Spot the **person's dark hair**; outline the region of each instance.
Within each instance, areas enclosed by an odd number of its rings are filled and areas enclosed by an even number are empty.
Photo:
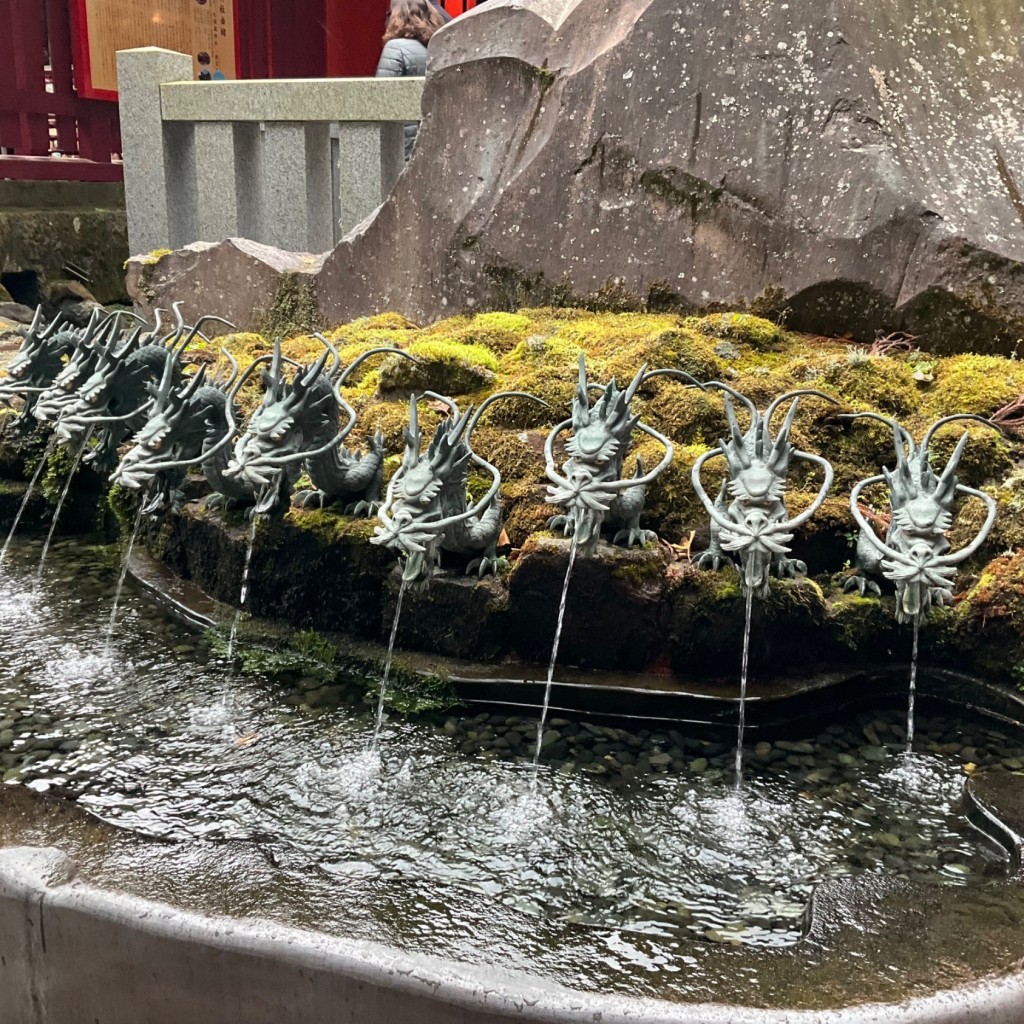
[[[439,11],[430,0],[393,0],[383,40],[385,44],[397,38],[415,39],[426,46],[432,36],[445,22]]]

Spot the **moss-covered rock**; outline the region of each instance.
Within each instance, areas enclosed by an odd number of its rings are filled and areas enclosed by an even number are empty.
[[[712,337],[733,340],[759,350],[766,350],[775,347],[782,339],[783,333],[781,328],[773,322],[751,314],[735,313],[716,313],[701,317],[687,318],[685,325],[702,334]]]
[[[443,395],[456,396],[470,395],[493,386],[499,365],[497,358],[490,350],[480,345],[454,342],[443,339],[424,338],[411,343],[406,349],[418,362],[395,356],[389,356],[379,370],[379,385],[382,392],[394,396],[430,390]]]
[[[935,363],[934,382],[928,390],[924,402],[924,410],[935,418],[952,411],[989,416],[1024,392],[1024,365],[1001,357],[967,354],[945,358]]]

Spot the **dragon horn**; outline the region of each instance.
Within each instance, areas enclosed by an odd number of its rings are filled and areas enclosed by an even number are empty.
[[[55,334],[66,321],[67,318],[63,312],[58,312],[53,319],[43,330],[39,336],[41,340],[47,340]],[[91,316],[98,316],[102,311],[97,307],[93,309]],[[37,310],[41,315],[41,307]],[[36,323],[34,318],[33,323]]]
[[[304,374],[297,382],[301,388],[308,389],[323,371],[331,352],[325,351],[314,364],[312,364]]]
[[[367,351],[363,353],[346,368],[341,375],[338,382],[338,387],[342,386],[352,372],[363,362],[368,358],[377,354],[394,354],[418,364],[422,361],[403,350],[393,347],[379,347]]]
[[[710,381],[705,384],[705,389],[716,388],[740,402],[746,407],[751,417],[752,424],[759,415],[753,402],[740,392],[728,385],[720,381]]]
[[[421,441],[421,435],[419,429],[417,399],[413,393],[410,397],[410,412],[409,423],[403,432],[406,443],[406,454],[410,461],[410,464],[415,465],[419,459],[419,452]]]
[[[186,327],[181,309],[183,304],[180,300],[172,303],[172,308],[175,318],[175,324],[174,328],[161,338],[158,343],[164,346],[172,349],[176,348],[184,332]]]
[[[957,443],[936,485],[936,494],[949,490],[955,485],[957,468],[970,435],[965,431]],[[922,450],[927,451],[926,444],[922,443]]]
[[[131,334],[126,338],[121,349],[117,354],[117,358],[121,358],[125,357],[141,346],[141,337],[143,329],[141,325],[135,327]]]
[[[36,308],[34,315],[28,330],[27,335],[32,335],[38,332],[42,319],[42,307],[40,303]]]
[[[169,354],[165,364],[158,387],[153,392],[156,406],[162,406],[168,399],[171,389],[173,376],[174,360]]]
[[[768,462],[769,468],[774,468],[785,455],[789,444],[789,438],[799,402],[799,397],[794,397],[790,408],[777,436],[772,444],[772,450]],[[771,440],[769,429],[771,407],[762,420],[766,439]]]
[[[731,445],[721,445],[728,460],[729,455],[726,451],[727,447],[733,449],[733,453],[743,468],[750,468],[751,462],[746,450],[730,394],[726,393],[723,399],[723,403],[730,431]],[[754,418],[753,423],[757,423],[757,413],[754,409]]]
[[[200,386],[204,383],[207,370],[206,366],[202,366],[198,370],[191,378],[180,396],[184,401],[192,398]]]
[[[236,396],[242,387],[255,370],[267,362],[273,360],[274,356],[269,354],[265,354],[256,358],[252,362],[235,382],[228,393],[229,402],[233,401]],[[302,369],[299,364],[287,357],[283,357],[283,360],[298,369]],[[235,369],[237,372],[237,363],[229,354],[225,352]]]
[[[281,373],[282,349],[282,342],[280,336],[276,336],[274,341],[271,364],[270,375],[275,382],[279,381]]]
[[[577,401],[581,404],[584,409],[589,410],[589,399],[587,383],[587,373],[586,368],[585,353],[581,351],[579,356],[578,367],[578,380]]]
[[[647,365],[643,364],[636,374],[632,381],[625,391],[624,400],[624,404],[628,407],[631,403],[636,393],[641,385],[647,377]]]
[[[222,384],[217,385],[226,393],[230,390],[232,386],[237,379],[240,371],[238,363],[230,351],[222,347],[221,352],[229,362],[231,369],[228,379]]]
[[[330,368],[327,372],[328,379],[331,379],[341,366],[341,359],[336,347],[322,334],[318,332],[313,332],[312,336],[321,342],[325,347],[332,357],[332,363]]]

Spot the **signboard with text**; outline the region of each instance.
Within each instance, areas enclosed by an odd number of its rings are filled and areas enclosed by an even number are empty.
[[[116,52],[122,49],[155,46],[192,55],[195,78],[237,78],[237,0],[73,0],[76,84],[79,94],[87,98],[117,100]]]

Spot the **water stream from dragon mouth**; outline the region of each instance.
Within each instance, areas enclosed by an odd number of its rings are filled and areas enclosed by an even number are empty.
[[[65,502],[73,480],[81,463],[83,457],[92,439],[92,431],[85,438],[74,459],[53,515],[49,530],[42,551],[37,571],[37,577],[41,578],[49,549]]]
[[[401,615],[402,605],[408,582],[403,576],[396,605],[389,641],[385,665],[381,680],[374,727],[370,745],[370,753],[374,753],[378,750],[381,731],[384,719],[386,693],[392,665],[394,647]]]
[[[578,533],[574,531],[571,543],[567,567],[562,589],[550,659],[547,673],[542,710],[537,727],[535,752],[532,767],[531,792],[536,793],[540,757],[543,746],[543,740],[549,709],[553,678],[562,632],[570,581],[576,556],[578,543]]]
[[[249,579],[255,541],[259,518],[254,510],[243,568],[239,606],[234,615],[227,650],[227,656],[229,664],[233,656],[240,619],[247,601],[249,590]]]
[[[0,564],[2,564],[7,555],[12,540],[16,532],[25,510],[37,486],[43,470],[56,444],[56,435],[52,435],[30,481],[28,488],[20,505],[0,554]]]
[[[753,588],[746,586],[745,621],[740,683],[739,714],[737,732],[737,741],[735,755],[735,785],[737,789],[741,789],[743,782],[743,745],[746,717],[746,704],[748,677]]]
[[[915,616],[913,626],[913,639],[909,686],[909,696],[906,735],[906,749],[908,754],[912,752],[914,733],[915,702],[919,644],[919,617]]]
[[[107,630],[105,649],[105,656],[110,657],[112,640],[117,621],[117,617],[120,601],[132,554],[141,522],[143,508],[145,507],[149,493],[149,488],[140,497],[139,505],[128,544],[125,553],[121,571],[117,585]]]

